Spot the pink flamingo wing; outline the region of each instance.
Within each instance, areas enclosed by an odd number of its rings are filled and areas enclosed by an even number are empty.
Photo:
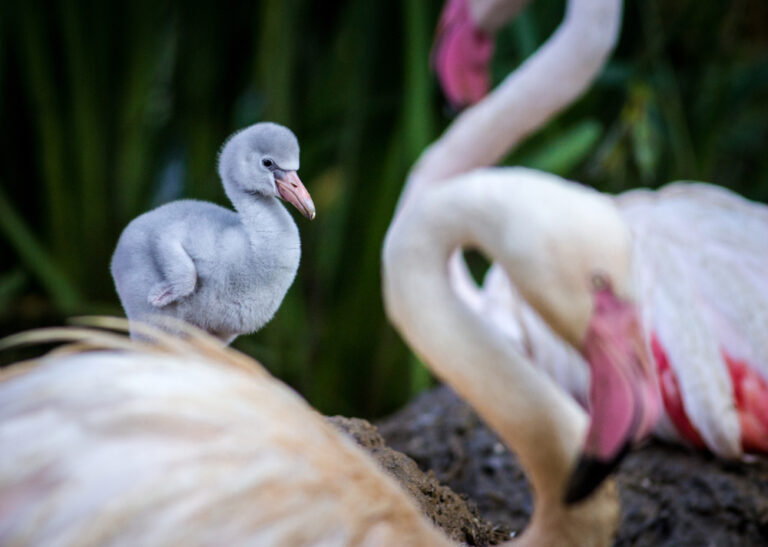
[[[681,435],[696,444],[696,433],[711,450],[723,457],[737,457],[744,451],[765,451],[768,446],[768,429],[764,410],[768,402],[768,329],[768,208],[748,201],[724,189],[704,184],[676,183],[656,191],[631,191],[616,200],[635,237],[635,273],[641,295],[645,331],[655,339],[654,351],[659,369],[666,411]]]

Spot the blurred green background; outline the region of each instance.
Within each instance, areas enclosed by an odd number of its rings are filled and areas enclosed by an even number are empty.
[[[381,242],[410,165],[451,120],[427,63],[441,0],[358,0],[314,2],[307,0],[180,2],[138,0],[112,3],[56,0],[49,2],[6,2],[0,16],[0,110],[2,114],[0,157],[0,336],[41,325],[61,324],[68,315],[102,313],[122,315],[107,266],[121,229],[136,215],[166,201],[187,196],[226,204],[215,169],[217,149],[233,130],[263,119],[291,126],[303,146],[301,176],[316,201],[318,216],[312,224],[297,216],[304,246],[299,275],[275,319],[258,334],[237,339],[235,346],[256,357],[323,411],[372,417],[392,410],[430,382],[384,319],[380,296],[379,255]],[[768,193],[768,6],[763,0],[705,1],[628,1],[619,47],[590,93],[519,148],[506,161],[550,170],[611,192],[678,179],[710,180],[764,203]],[[499,36],[494,74],[497,82],[548,37],[562,18],[564,1],[537,0]],[[0,356],[4,363],[20,356],[10,351]]]

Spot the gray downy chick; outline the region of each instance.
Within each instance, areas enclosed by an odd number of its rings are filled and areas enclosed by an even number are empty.
[[[299,143],[290,129],[265,121],[248,127],[230,136],[219,155],[218,169],[226,194],[234,206],[235,211],[208,202],[185,200],[171,202],[139,216],[129,223],[120,237],[111,262],[111,271],[120,300],[131,323],[131,337],[140,337],[134,328],[136,320],[152,324],[173,332],[173,320],[183,320],[212,334],[229,343],[238,335],[257,331],[273,317],[294,279],[300,259],[300,241],[297,226],[279,199],[289,202],[311,221],[316,215],[312,199],[296,173],[299,167]],[[174,318],[166,324],[165,317]]]

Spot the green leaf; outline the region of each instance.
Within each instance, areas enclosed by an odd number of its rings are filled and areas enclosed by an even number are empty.
[[[37,240],[22,218],[18,215],[0,187],[0,230],[16,252],[22,262],[26,267],[38,280],[48,293],[60,311],[64,313],[71,312],[77,309],[82,300],[74,286]]]
[[[602,133],[602,126],[595,120],[585,120],[558,133],[525,157],[520,159],[519,164],[525,166],[564,176],[571,172],[573,168],[583,161],[596,146]]]

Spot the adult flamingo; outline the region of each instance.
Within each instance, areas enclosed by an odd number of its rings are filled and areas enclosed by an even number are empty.
[[[130,326],[155,344],[93,329],[58,329],[19,335],[16,341],[39,342],[59,339],[75,342],[35,362],[15,365],[0,374],[0,542],[4,545],[212,545],[450,545],[402,490],[364,451],[330,425],[302,399],[255,362],[202,331],[185,326],[183,339],[134,323]],[[581,504],[563,505],[563,497],[587,421],[584,411],[533,367],[519,366],[519,356],[498,337],[486,345],[475,318],[469,315],[466,336],[451,335],[452,356],[435,369],[457,384],[526,464],[537,498],[533,521],[514,545],[609,545],[618,520],[617,492],[614,483],[604,483]],[[622,357],[609,362],[618,374],[631,374],[633,349],[614,344],[605,323],[632,316],[605,286],[597,294],[603,308],[593,318],[589,338],[607,345]],[[625,290],[627,237],[620,232],[604,246],[612,260],[593,257]],[[591,310],[591,292],[583,286],[576,306],[557,306],[558,316],[567,332],[578,333]],[[387,302],[393,310],[418,304],[398,290],[399,282],[413,277],[391,275]],[[470,370],[458,370],[456,357],[469,355],[479,359]],[[427,230],[417,239],[433,253],[428,225],[417,223],[410,226]],[[396,265],[405,247],[391,246],[388,265]],[[444,318],[451,322],[463,320],[449,304]],[[642,414],[641,398],[628,408],[636,418]],[[608,214],[598,222],[616,225],[612,210],[603,208]],[[574,188],[580,199],[605,201]],[[622,334],[637,329],[631,321],[623,323]],[[642,435],[641,429],[624,430],[621,436]],[[506,368],[497,357],[510,358]]]
[[[634,252],[632,266],[641,307],[646,342],[652,350],[665,412],[656,429],[658,436],[708,448],[721,457],[739,457],[745,452],[768,452],[768,288],[768,208],[746,200],[722,188],[704,184],[676,183],[655,192],[639,189],[615,197],[613,203],[633,237]],[[617,39],[621,13],[620,0],[569,0],[565,20],[552,37],[489,95],[464,112],[422,156],[409,177],[400,207],[400,213],[412,196],[442,180],[496,163],[525,137],[577,98],[596,77]],[[582,403],[588,398],[588,367],[581,355],[562,341],[518,294],[520,279],[512,280],[496,265],[491,267],[480,289],[476,286],[458,253],[450,263],[454,288],[473,309],[516,344]],[[492,33],[527,2],[519,0],[450,0],[441,18],[434,57],[441,83],[452,103],[465,104],[479,100],[487,90],[487,67],[492,51]],[[528,179],[547,178],[542,173],[528,172]],[[546,209],[550,204],[540,201],[529,206]]]

